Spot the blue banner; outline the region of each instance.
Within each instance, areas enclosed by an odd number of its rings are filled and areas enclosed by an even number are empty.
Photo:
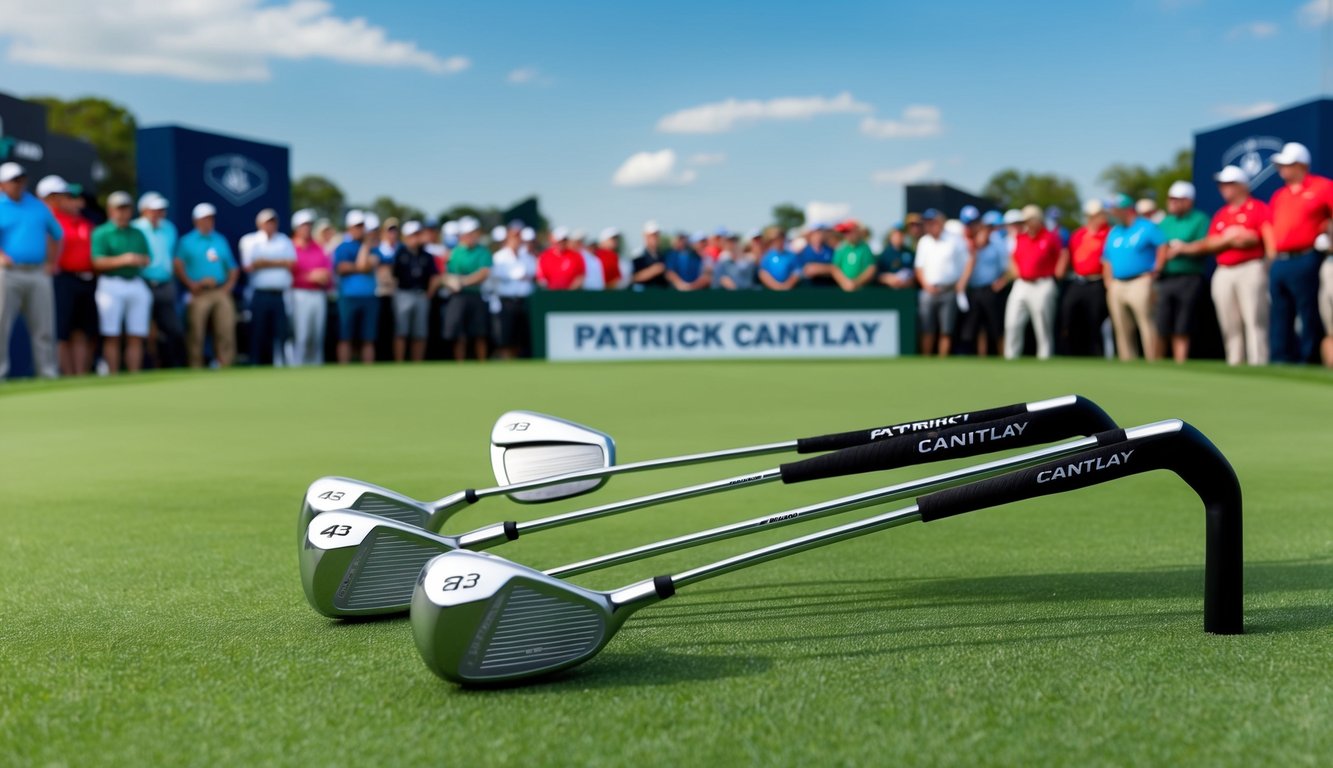
[[[1314,173],[1325,176],[1333,176],[1333,141],[1328,138],[1333,127],[1333,100],[1321,99],[1248,120],[1195,134],[1194,171],[1198,208],[1212,213],[1224,205],[1212,176],[1227,165],[1237,165],[1249,174],[1254,195],[1265,202],[1283,185],[1271,161],[1271,156],[1280,150],[1284,143],[1294,141],[1304,144],[1312,154]]]

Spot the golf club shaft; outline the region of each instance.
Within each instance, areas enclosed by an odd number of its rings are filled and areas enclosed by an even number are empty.
[[[563,578],[639,560],[666,553],[752,533],[760,530],[788,525],[833,514],[855,510],[920,493],[952,487],[969,481],[990,477],[1010,470],[1028,467],[1044,461],[1073,453],[1097,445],[1095,438],[1083,438],[1018,455],[963,468],[921,479],[906,482],[774,514],[755,518],[603,555],[544,571],[549,575]]]

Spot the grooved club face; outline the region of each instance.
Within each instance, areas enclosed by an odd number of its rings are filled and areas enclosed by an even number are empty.
[[[456,548],[449,539],[412,526],[356,512],[338,511],[323,513],[308,523],[300,556],[301,579],[308,601],[316,611],[331,618],[405,613],[410,607],[413,590],[422,567],[433,557]]]
[[[615,612],[609,595],[575,586],[528,568],[485,553],[457,550],[432,559],[422,571],[412,598],[412,624],[417,647],[428,667],[438,675],[455,683],[479,685],[529,677],[572,667],[594,656],[617,630],[625,615]]]
[[[609,435],[587,427],[543,414],[526,411],[510,411],[501,416],[493,428],[491,439],[491,453],[493,472],[498,485],[508,485],[572,472],[610,467],[615,461],[615,443]],[[544,502],[577,496],[600,488],[606,481],[605,477],[582,480],[509,494],[510,498],[520,502]]]

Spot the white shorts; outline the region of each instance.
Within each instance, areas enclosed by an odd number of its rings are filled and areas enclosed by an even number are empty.
[[[105,337],[117,337],[123,335],[137,337],[147,337],[149,333],[152,304],[152,293],[144,281],[137,278],[126,278],[104,275],[98,278],[95,298],[99,313],[100,332]]]

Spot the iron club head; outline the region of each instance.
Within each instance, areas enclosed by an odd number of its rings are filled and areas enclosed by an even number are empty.
[[[491,458],[495,481],[502,486],[568,473],[610,467],[615,463],[615,442],[608,434],[579,424],[536,412],[516,410],[505,413],[497,421],[491,434]],[[607,477],[586,479],[508,494],[513,500],[521,502],[543,502],[572,497],[593,491],[605,484]]]

